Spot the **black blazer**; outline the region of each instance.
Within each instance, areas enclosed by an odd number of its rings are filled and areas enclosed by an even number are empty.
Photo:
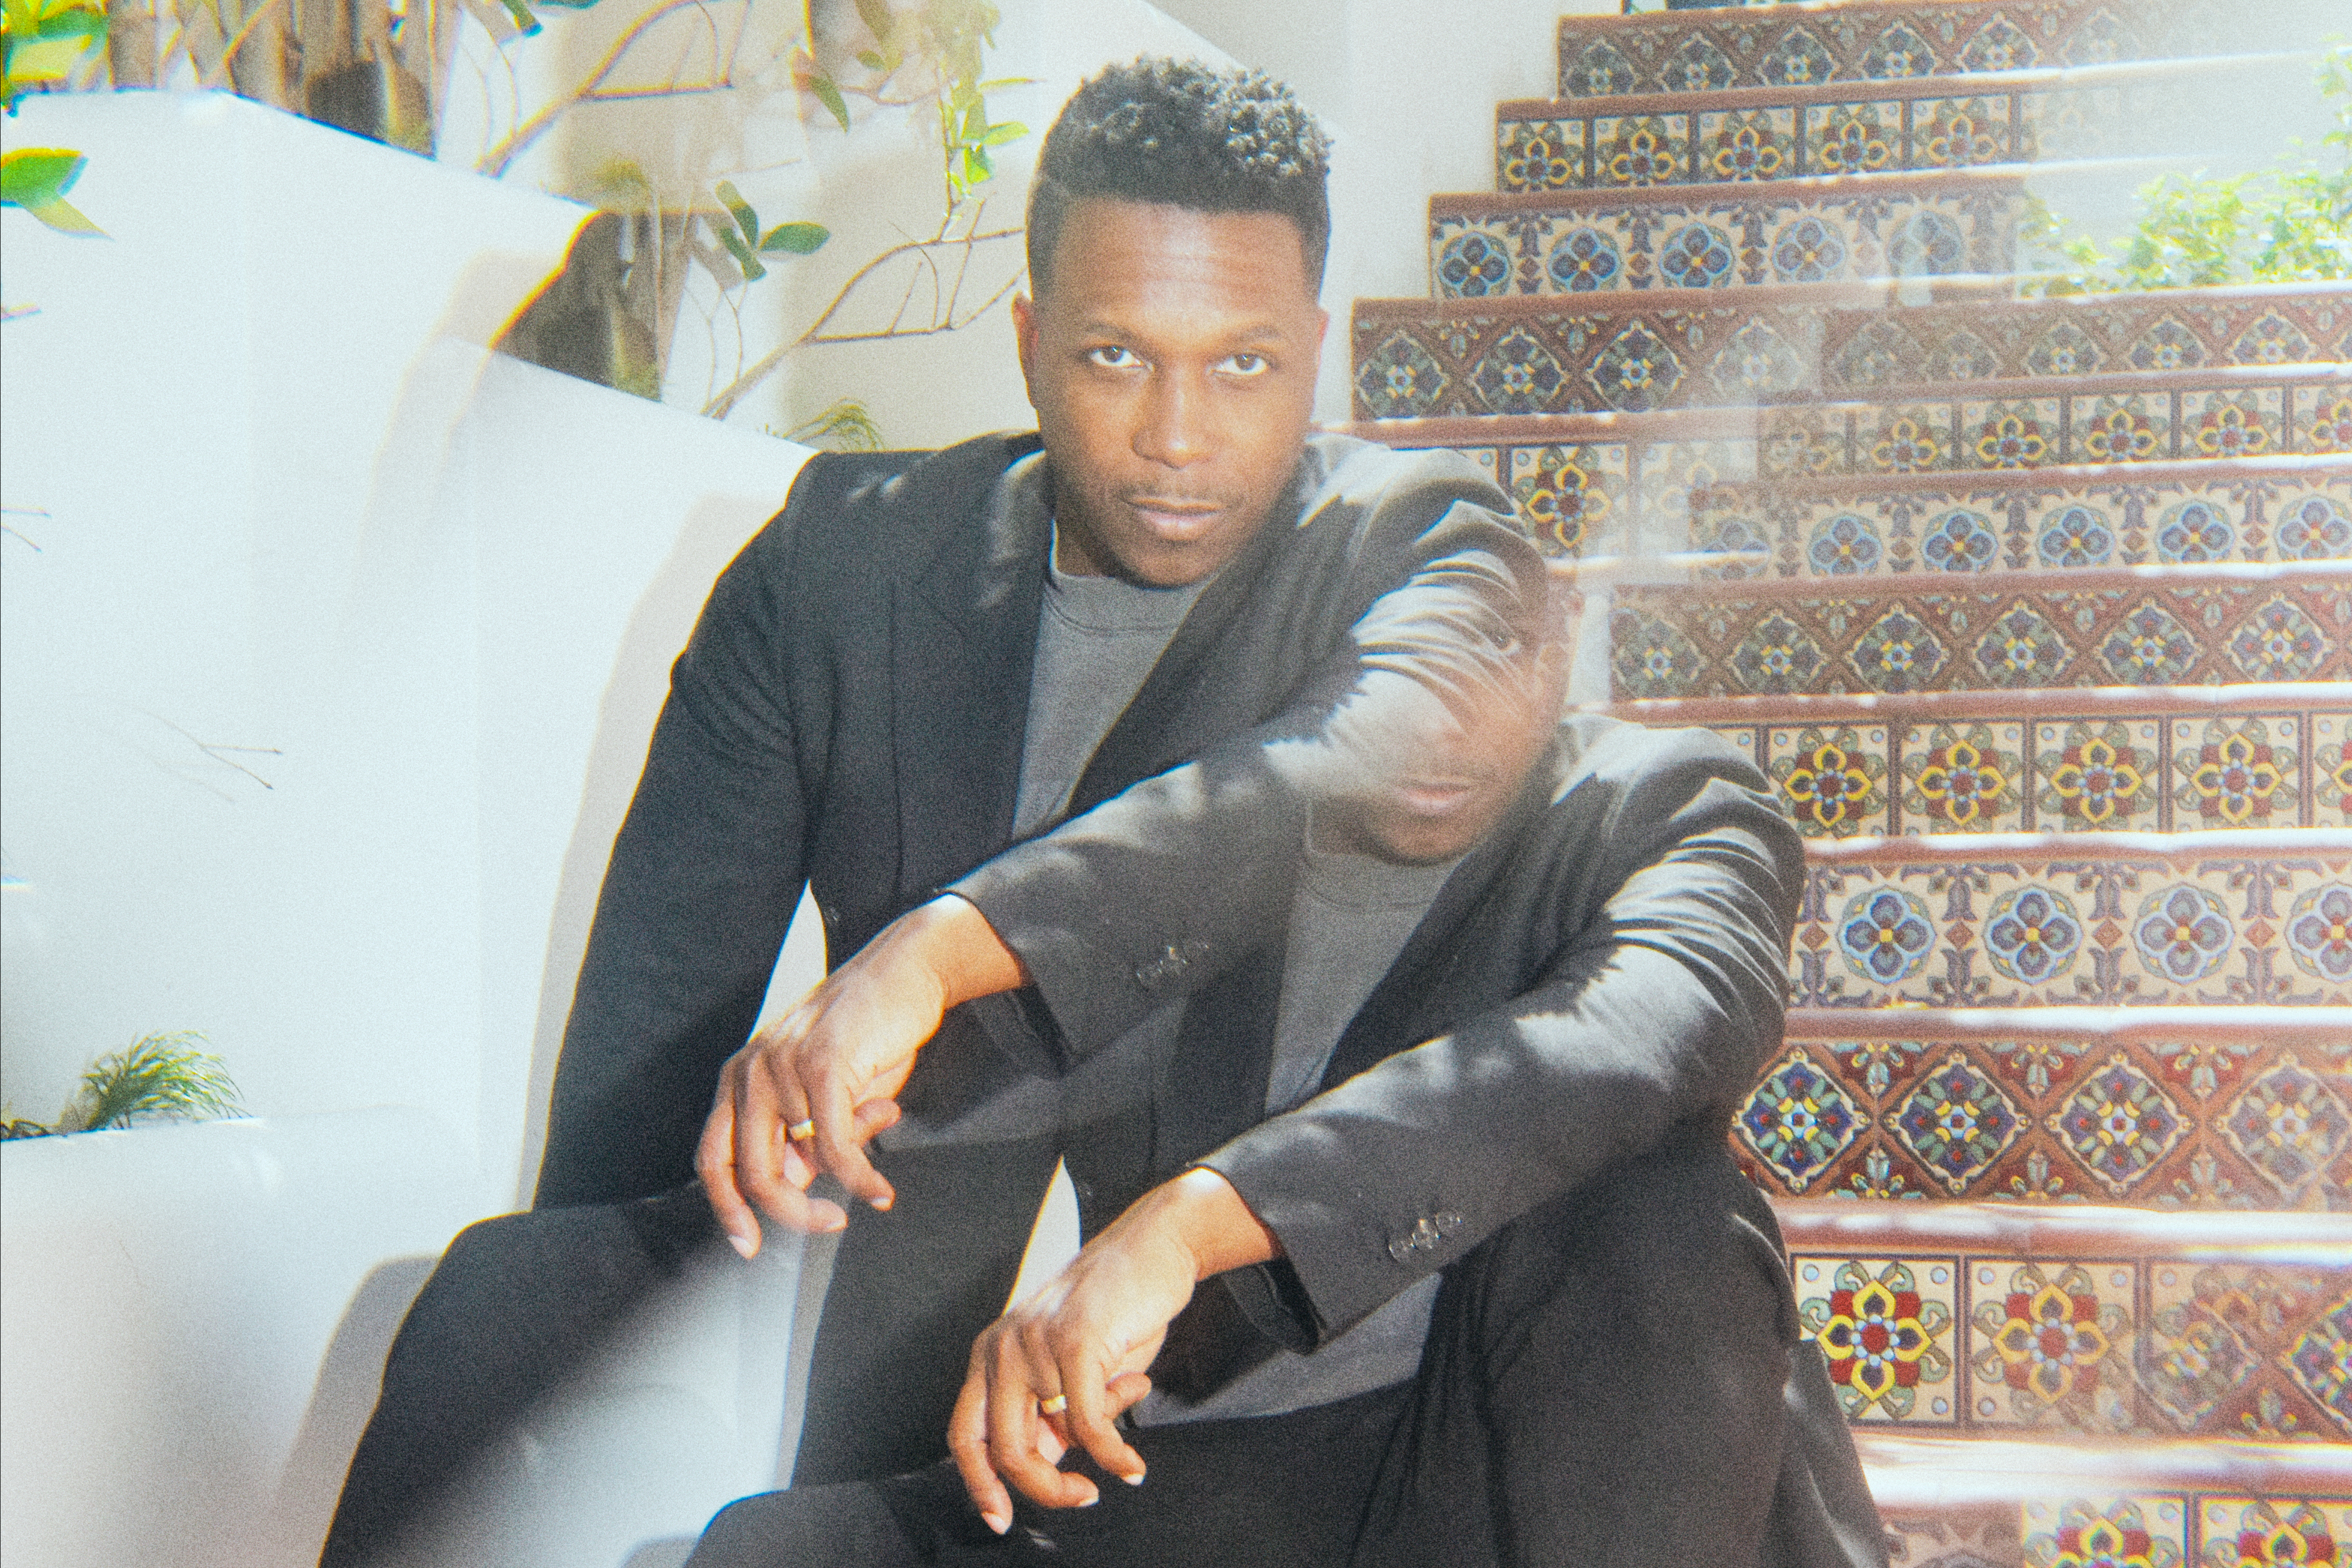
[[[1268,804],[1290,847],[1255,900],[1204,901],[1178,936],[1137,938],[1139,965],[1177,942],[1205,955],[1175,985],[1192,991],[1173,1054],[1154,1095],[1152,1143],[1109,1187],[1090,1193],[1088,1221],[1108,1221],[1146,1187],[1197,1162],[1223,1173],[1285,1245],[1284,1260],[1224,1277],[1251,1320],[1302,1350],[1343,1331],[1420,1278],[1454,1260],[1515,1216],[1577,1187],[1608,1166],[1686,1137],[1717,1142],[1780,1038],[1789,946],[1802,883],[1802,844],[1752,763],[1706,730],[1658,731],[1583,716],[1565,722],[1509,815],[1449,876],[1427,915],[1336,1045],[1318,1096],[1282,1116],[1263,1115],[1300,823],[1297,813]],[[1031,964],[1049,997],[1088,980],[1052,971],[1062,945],[1029,936],[1066,899],[1150,913],[1122,897],[1181,870],[1163,858],[1165,811],[1148,823],[1123,801],[1097,813],[1087,830],[1124,849],[1023,869],[1024,849],[959,883]],[[1096,1032],[1065,1037],[1073,1052],[1097,1049],[1165,988],[1128,979],[1102,985],[1073,1013]]]
[[[1006,466],[1038,445],[1024,435],[983,437],[939,453],[818,456],[802,472],[787,505],[722,574],[680,659],[636,794],[613,851],[562,1048],[537,1201],[542,1206],[642,1197],[685,1181],[720,1065],[747,1038],[803,881],[814,892],[833,962],[853,953],[890,919],[1004,849],[1010,838],[1049,533],[990,523],[985,502]],[[1544,563],[1507,522],[1507,503],[1469,462],[1451,454],[1405,454],[1329,435],[1312,439],[1276,517],[1210,584],[1078,782],[1074,813],[1196,757],[1232,768],[1312,734],[1370,662],[1419,656],[1481,660],[1535,631],[1546,599]],[[1014,1076],[1066,1063],[1060,1010],[1010,997],[959,1009],[919,1060],[902,1103],[940,1114]],[[1181,784],[1130,800],[1121,823],[1192,847],[1191,871],[1253,909],[1278,900],[1286,857],[1265,855],[1265,797],[1202,802]],[[1106,869],[1105,899],[1166,905],[1154,931],[1184,929],[1202,887],[1119,885]],[[1056,900],[1055,928],[1082,934],[1134,916],[1079,897]],[[1033,840],[1043,852],[1085,862],[1104,852],[1087,834]],[[1169,984],[1206,951],[1180,937],[1151,960]]]

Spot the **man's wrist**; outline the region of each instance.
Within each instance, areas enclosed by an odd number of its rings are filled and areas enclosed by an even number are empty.
[[[912,944],[913,955],[939,983],[942,1010],[982,997],[1020,988],[1029,981],[1019,957],[1003,942],[975,904],[954,894],[943,894],[911,910],[898,922],[902,938]]]
[[[1279,1238],[1263,1223],[1225,1177],[1209,1166],[1196,1166],[1180,1175],[1159,1188],[1166,1222],[1193,1260],[1195,1282],[1236,1269],[1267,1261],[1283,1255]]]

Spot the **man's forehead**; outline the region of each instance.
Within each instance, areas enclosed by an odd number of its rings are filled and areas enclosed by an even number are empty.
[[[1158,272],[1189,268],[1245,276],[1250,288],[1267,295],[1266,304],[1278,308],[1315,298],[1307,282],[1303,235],[1288,215],[1269,211],[1209,211],[1175,204],[1130,201],[1114,197],[1087,197],[1073,204],[1057,236],[1052,282],[1039,296],[1056,291],[1066,279],[1080,284],[1080,292],[1121,292],[1124,283],[1143,281],[1123,270],[1139,265]],[[1066,267],[1063,259],[1086,253],[1118,257],[1124,267]]]

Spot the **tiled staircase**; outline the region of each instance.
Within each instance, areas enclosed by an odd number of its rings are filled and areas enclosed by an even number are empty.
[[[1714,728],[1758,759],[1811,842],[1786,1044],[1737,1122],[1735,1149],[1782,1209],[1806,1322],[1828,1353],[1902,1568],[2244,1568],[2352,1562],[2352,284],[2021,299],[2013,277],[2027,180],[2145,176],[2112,161],[2195,149],[2194,99],[2241,104],[2268,60],[2213,55],[2230,13],[2070,0],[1831,1],[1563,20],[1558,99],[1500,106],[1496,192],[1432,201],[1430,298],[1360,302],[1352,324],[1359,432],[1402,446],[1454,446],[1489,467],[1606,632],[1607,711]]]

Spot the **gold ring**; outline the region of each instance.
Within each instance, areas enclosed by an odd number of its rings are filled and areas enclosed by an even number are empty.
[[[815,1124],[812,1118],[790,1124],[786,1130],[788,1138],[793,1141],[800,1141],[812,1138],[815,1131]]]
[[[1041,1414],[1051,1415],[1061,1413],[1067,1409],[1068,1402],[1066,1395],[1057,1394],[1054,1396],[1040,1401],[1039,1409]]]

